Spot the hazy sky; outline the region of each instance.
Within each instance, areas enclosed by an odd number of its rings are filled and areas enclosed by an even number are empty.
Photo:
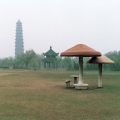
[[[19,18],[23,25],[23,29],[24,47],[25,51],[31,49],[40,54],[47,51],[52,45],[53,50],[60,53],[73,46],[80,43],[85,44],[99,51],[103,54],[115,50],[120,51],[120,0],[0,0],[0,58],[14,56],[15,50],[15,37],[16,23]]]

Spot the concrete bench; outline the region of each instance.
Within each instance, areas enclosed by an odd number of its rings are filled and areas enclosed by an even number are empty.
[[[74,78],[74,84],[77,84],[78,82],[77,78],[79,78],[79,76],[77,75],[73,75],[69,76]]]
[[[70,86],[70,80],[66,80],[65,83],[66,83],[66,87],[69,88]]]

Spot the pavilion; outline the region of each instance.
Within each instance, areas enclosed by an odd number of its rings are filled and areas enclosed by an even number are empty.
[[[57,53],[53,51],[51,46],[50,45],[50,49],[45,53],[42,54],[46,57],[43,59],[44,64],[44,68],[56,68],[56,62],[57,58],[55,57],[57,57],[59,53]]]

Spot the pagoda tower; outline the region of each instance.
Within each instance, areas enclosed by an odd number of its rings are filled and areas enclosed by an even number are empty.
[[[18,54],[19,55],[23,53],[24,53],[24,47],[23,38],[23,34],[22,30],[23,32],[22,28],[22,24],[19,19],[18,22],[16,24],[16,34],[15,38],[16,36],[15,43],[15,56],[16,58]]]

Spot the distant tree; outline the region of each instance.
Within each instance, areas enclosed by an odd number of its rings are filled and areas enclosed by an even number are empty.
[[[106,56],[115,62],[115,64],[112,64],[104,65],[104,68],[107,69],[111,70],[120,71],[120,51],[116,52],[118,51],[112,51],[105,54],[105,56]]]
[[[24,53],[19,55],[15,58],[15,66],[14,64],[15,68],[28,68],[28,66],[30,63],[34,63],[32,62],[36,60],[32,60],[36,58],[36,53],[32,50],[28,50]]]
[[[73,62],[71,58],[70,57],[67,57],[63,58],[62,62],[64,63],[62,63],[64,68],[67,68],[67,70],[73,70]]]
[[[39,70],[42,65],[42,60],[44,59],[44,55],[42,54],[37,54],[37,58],[38,68],[39,68]]]
[[[55,62],[55,66],[54,64],[55,68],[55,69],[62,68],[62,58],[59,56],[57,56]]]
[[[10,57],[2,59],[1,59],[0,63],[1,65],[0,66],[3,68],[7,68],[15,66],[14,65],[14,58]]]
[[[75,70],[79,70],[79,58],[77,57],[73,57],[72,61],[73,63],[73,69]]]
[[[25,65],[27,69],[29,64],[34,58],[34,61],[37,56],[36,53],[32,50],[28,50],[22,55],[23,59],[23,60],[25,64]]]
[[[79,64],[74,61],[73,64],[74,66],[74,70],[79,70]]]
[[[14,62],[14,68],[25,68],[24,57],[23,59],[24,54],[19,54],[21,55],[17,55]]]

